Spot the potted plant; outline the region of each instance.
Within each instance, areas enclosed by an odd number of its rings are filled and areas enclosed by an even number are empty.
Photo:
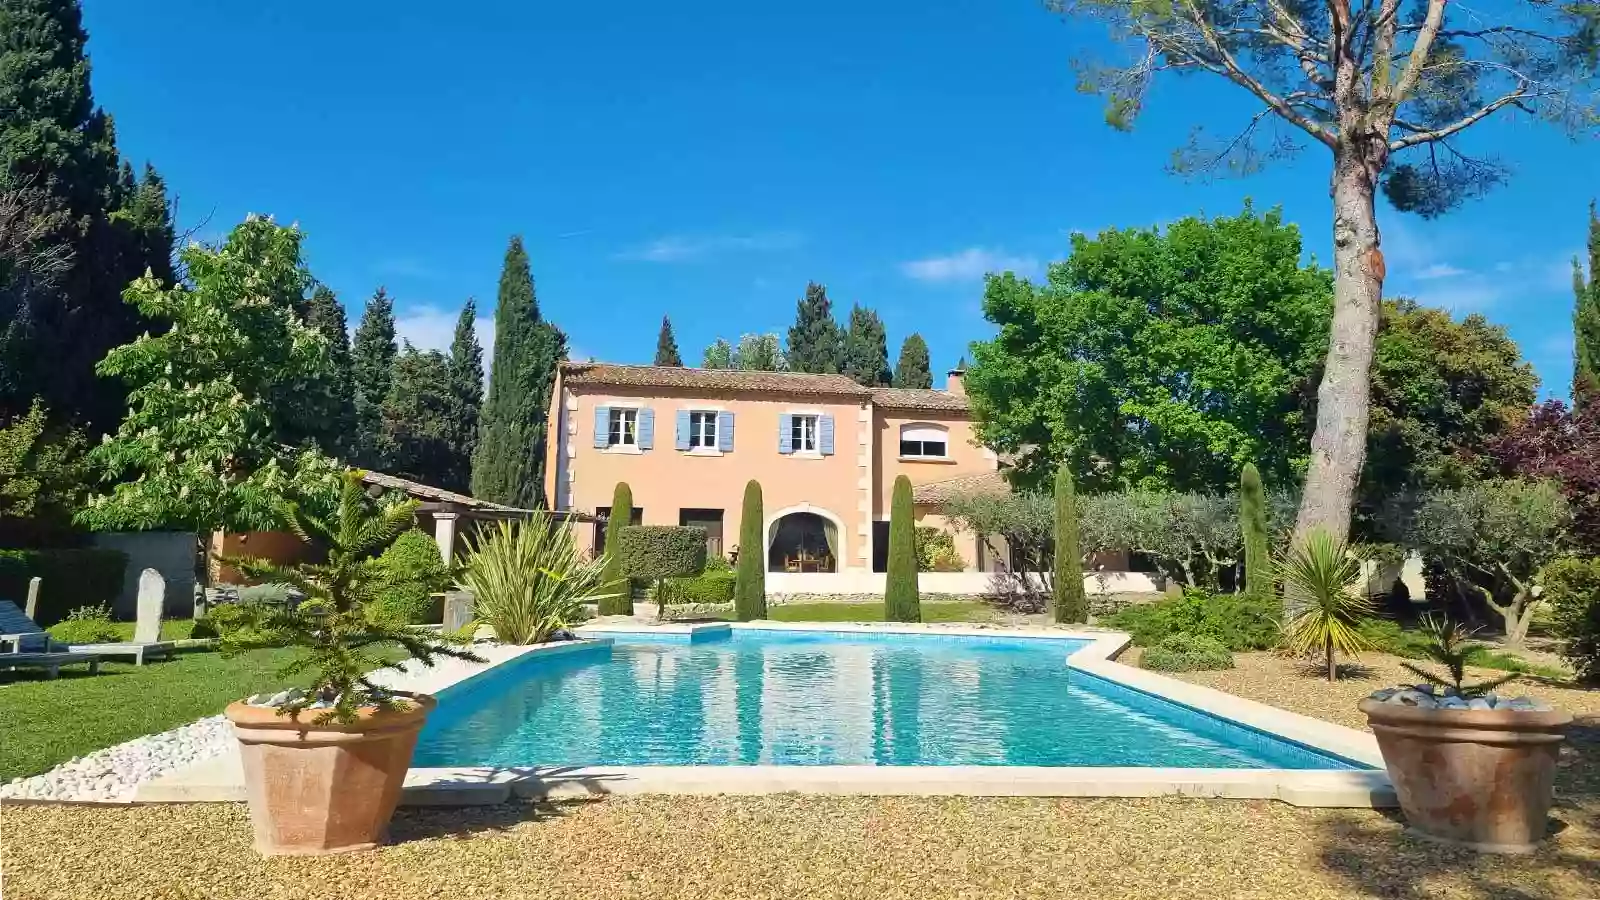
[[[287,525],[304,540],[326,551],[326,562],[283,566],[258,559],[231,560],[251,577],[293,584],[307,596],[301,604],[265,612],[259,627],[224,639],[225,652],[269,645],[288,645],[302,651],[281,673],[284,677],[309,675],[309,687],[232,703],[226,710],[240,744],[256,849],[266,855],[315,855],[370,849],[381,841],[400,794],[419,731],[436,702],[431,696],[387,690],[370,680],[370,674],[412,657],[430,667],[439,655],[478,662],[476,655],[440,636],[367,612],[365,607],[383,584],[376,558],[414,522],[415,501],[381,505],[366,494],[360,471],[345,472],[335,512],[325,519],[292,502],[282,510]]]
[[[1427,619],[1427,657],[1446,668],[1443,677],[1406,662],[1405,667],[1423,679],[1424,684],[1379,690],[1359,703],[1375,735],[1412,834],[1485,852],[1530,853],[1545,836],[1559,746],[1572,717],[1530,698],[1502,699],[1491,691],[1519,677],[1515,673],[1478,684],[1466,684],[1466,666],[1477,645],[1466,630],[1449,622]]]

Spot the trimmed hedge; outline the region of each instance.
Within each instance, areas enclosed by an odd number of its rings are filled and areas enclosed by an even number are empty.
[[[112,607],[122,590],[128,561],[127,555],[120,551],[101,548],[75,548],[71,549],[0,549],[0,600],[14,602],[20,609],[25,607],[29,579],[36,576],[42,579],[36,621],[45,627],[65,620],[72,610],[82,607]]]
[[[1203,589],[1189,588],[1182,596],[1145,604],[1130,606],[1103,620],[1100,624],[1128,632],[1137,646],[1154,647],[1170,636],[1178,634],[1212,637],[1232,651],[1261,650],[1274,648],[1280,641],[1279,606],[1276,600],[1240,594],[1213,594]]]
[[[751,479],[746,485],[741,512],[740,537],[735,592],[735,615],[740,622],[767,618],[767,604],[765,586],[766,555],[765,551],[762,486],[756,481]]]
[[[734,601],[737,576],[731,571],[705,572],[699,577],[667,579],[663,584],[668,603],[683,604],[710,604],[721,605],[730,604]]]
[[[621,560],[622,574],[630,578],[650,580],[699,576],[704,570],[706,563],[706,531],[703,527],[685,526],[627,526],[620,530],[617,550]]]
[[[604,534],[606,551],[603,592],[607,595],[598,602],[599,615],[632,615],[633,583],[623,576],[621,557],[621,530],[630,526],[633,506],[631,487],[625,482],[618,482],[614,489],[613,499]]]
[[[1540,575],[1551,610],[1552,629],[1564,642],[1563,654],[1581,679],[1600,683],[1600,559],[1562,559],[1546,566]]]
[[[1054,494],[1054,568],[1052,582],[1052,605],[1053,620],[1059,624],[1082,624],[1088,622],[1088,603],[1083,584],[1075,488],[1069,469],[1064,464],[1057,472]]]
[[[1180,633],[1167,637],[1158,646],[1145,649],[1141,659],[1141,667],[1150,670],[1177,672],[1229,669],[1233,668],[1232,654],[1226,646],[1213,637]]]
[[[890,524],[888,542],[885,605],[885,620],[895,622],[921,622],[920,610],[912,487],[906,475],[899,475],[895,481],[892,494]]]
[[[434,607],[432,595],[448,588],[452,574],[442,561],[436,540],[418,529],[411,529],[401,534],[376,560],[376,596],[365,607],[366,616],[373,622],[405,625],[428,624]]]

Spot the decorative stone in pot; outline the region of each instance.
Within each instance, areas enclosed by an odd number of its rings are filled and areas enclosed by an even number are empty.
[[[371,849],[382,842],[400,795],[419,732],[437,700],[427,694],[406,696],[401,709],[360,708],[352,724],[314,722],[325,709],[310,708],[283,715],[275,706],[236,702],[225,710],[240,743],[256,851],[266,855],[320,855]]]
[[[1559,746],[1573,717],[1525,698],[1502,702],[1492,695],[1467,698],[1448,692],[1437,694],[1427,689],[1408,688],[1378,692],[1359,703],[1376,737],[1411,833],[1428,839],[1493,853],[1528,853],[1545,837]]]

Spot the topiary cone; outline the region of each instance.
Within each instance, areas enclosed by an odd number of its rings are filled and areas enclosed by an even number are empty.
[[[911,484],[907,476],[901,475],[896,479],[892,493],[885,601],[885,621],[921,622],[918,580],[918,567],[915,545],[914,509]]]
[[[767,618],[765,586],[764,513],[761,485],[752,479],[747,484],[744,495],[740,524],[740,538],[734,598],[736,618],[741,622]]]
[[[1055,550],[1052,593],[1052,607],[1054,622],[1062,624],[1085,624],[1088,620],[1088,605],[1083,583],[1079,534],[1074,483],[1067,468],[1064,464],[1057,472],[1054,497],[1055,505],[1054,534]]]
[[[612,595],[603,598],[599,604],[599,615],[633,615],[632,582],[623,576],[623,563],[621,555],[621,531],[631,523],[633,503],[630,485],[620,481],[615,487],[611,510],[606,527],[606,540],[605,591]]]

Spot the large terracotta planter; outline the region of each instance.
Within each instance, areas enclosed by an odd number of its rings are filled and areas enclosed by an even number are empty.
[[[239,739],[256,849],[264,855],[321,855],[370,849],[381,843],[400,795],[420,729],[437,702],[429,695],[414,695],[409,709],[393,711],[362,709],[356,724],[312,724],[318,711],[308,710],[289,718],[272,709],[233,703],[225,711]]]
[[[1559,746],[1573,717],[1560,712],[1434,709],[1389,704],[1366,698],[1359,705],[1374,732],[1410,830],[1418,836],[1487,852],[1530,853],[1545,836]]]

